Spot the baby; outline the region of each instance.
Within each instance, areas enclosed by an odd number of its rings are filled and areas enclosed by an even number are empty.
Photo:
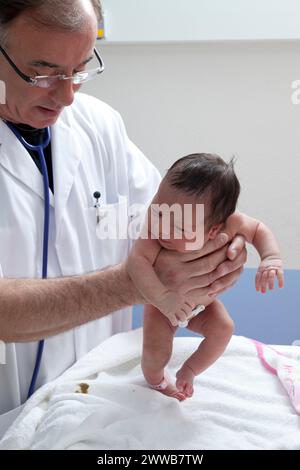
[[[257,290],[263,293],[273,288],[277,276],[279,288],[284,287],[282,263],[278,246],[273,234],[262,222],[246,215],[235,211],[240,190],[240,186],[234,171],[232,161],[227,164],[217,155],[200,153],[186,156],[174,163],[165,176],[148,210],[145,224],[140,237],[135,243],[128,259],[127,268],[131,278],[146,300],[144,312],[144,328],[142,366],[145,379],[152,388],[181,401],[192,396],[194,377],[212,365],[224,351],[233,333],[233,322],[223,304],[218,299],[209,297],[200,299],[203,305],[193,305],[179,292],[171,291],[162,284],[152,267],[161,248],[183,252],[194,250],[201,256],[201,249],[209,239],[213,239],[221,231],[226,233],[230,240],[237,235],[243,235],[248,243],[253,244],[261,258],[255,281]],[[171,356],[173,339],[178,324],[186,326],[191,330],[205,336],[198,348],[185,362],[176,375],[176,386],[166,374],[165,368]]]

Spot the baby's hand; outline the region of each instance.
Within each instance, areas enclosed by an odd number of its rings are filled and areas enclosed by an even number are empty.
[[[185,322],[195,306],[196,305],[186,302],[183,296],[175,292],[168,291],[168,292],[160,302],[156,306],[169,320],[172,326],[178,326],[178,322]]]
[[[275,282],[275,277],[277,277],[279,289],[284,286],[284,275],[282,267],[282,260],[279,258],[274,259],[265,258],[260,264],[256,276],[255,280],[256,290],[262,293],[266,293],[267,289],[273,290]]]

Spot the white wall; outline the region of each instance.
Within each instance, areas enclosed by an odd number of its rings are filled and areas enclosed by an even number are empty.
[[[300,226],[299,222],[300,206],[299,188],[300,168],[300,107],[291,103],[291,82],[300,78],[300,43],[285,42],[255,43],[219,43],[136,45],[118,45],[98,44],[106,65],[106,71],[101,77],[85,86],[84,90],[106,101],[121,112],[131,138],[157,166],[163,174],[169,165],[178,158],[190,152],[217,152],[226,159],[234,155],[238,158],[236,168],[243,189],[238,208],[265,221],[276,233],[281,245],[287,268],[300,268]],[[248,266],[256,266],[255,258],[250,254]]]
[[[102,0],[105,17],[105,36],[110,41],[124,42],[171,41],[186,40],[190,41],[205,40],[260,39],[300,39],[300,9],[299,0],[146,0]]]

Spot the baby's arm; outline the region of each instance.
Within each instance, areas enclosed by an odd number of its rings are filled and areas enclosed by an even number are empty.
[[[274,235],[268,227],[260,221],[241,213],[237,212],[229,217],[226,223],[225,230],[229,235],[230,237],[239,234],[244,236],[247,242],[252,244],[257,250],[261,258],[261,262],[259,266],[255,281],[257,290],[265,293],[268,287],[271,291],[274,287],[275,276],[278,280],[278,285],[281,289],[284,284],[284,279],[283,275],[282,262],[278,245]]]
[[[139,238],[135,243],[129,255],[127,262],[127,269],[129,274],[135,285],[145,298],[146,302],[155,306],[169,319],[173,326],[177,326],[178,321],[185,321],[188,314],[190,314],[194,305],[190,305],[184,300],[183,296],[176,292],[168,289],[162,284],[155,272],[153,265],[159,252],[161,247],[157,240],[150,237],[145,239]]]

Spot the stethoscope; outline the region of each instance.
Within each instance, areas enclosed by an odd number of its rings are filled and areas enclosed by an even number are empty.
[[[44,191],[44,220],[43,243],[42,273],[42,278],[47,279],[48,257],[49,224],[50,208],[49,182],[47,166],[46,164],[44,150],[49,144],[51,139],[50,127],[45,128],[45,135],[42,142],[38,145],[29,144],[13,125],[6,121],[7,125],[26,149],[37,152],[38,154],[42,172]],[[27,400],[34,392],[36,383],[40,367],[44,346],[44,340],[40,340],[38,344],[38,349],[34,368],[28,392]]]

